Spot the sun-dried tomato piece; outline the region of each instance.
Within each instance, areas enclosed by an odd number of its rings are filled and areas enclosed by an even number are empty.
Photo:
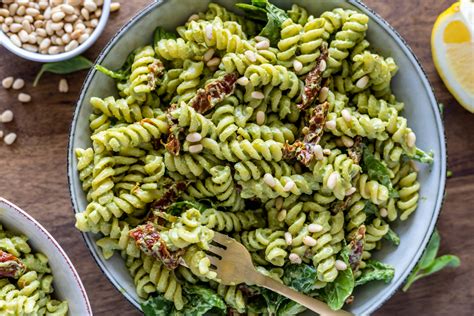
[[[358,270],[360,265],[364,248],[364,239],[365,237],[366,229],[365,225],[361,225],[358,229],[356,233],[351,239],[349,246],[349,263],[351,267],[354,272]]]
[[[170,185],[169,189],[165,191],[165,192],[161,198],[155,201],[151,204],[151,210],[154,211],[163,212],[176,201],[180,193],[184,191],[187,187],[189,183],[185,181],[179,181]]]
[[[322,87],[323,72],[324,72],[326,65],[328,57],[328,53],[327,44],[323,44],[321,47],[321,52],[319,56],[316,61],[316,65],[308,74],[305,79],[305,83],[304,90],[302,96],[302,103],[297,105],[299,109],[303,110],[310,106],[318,95]]]
[[[154,62],[149,65],[148,66],[149,73],[147,75],[147,84],[150,89],[150,90],[154,90],[158,82],[158,78],[164,73],[165,68],[163,64],[160,60],[155,60]]]
[[[7,252],[0,250],[0,277],[6,277],[17,278],[21,276],[26,270],[25,265],[15,256]]]
[[[352,196],[348,195],[350,196],[346,196],[344,200],[337,200],[330,205],[330,209],[333,214],[337,214],[339,212],[344,212],[348,207],[351,201]]]
[[[237,79],[237,74],[233,73],[229,73],[209,83],[203,88],[199,89],[196,94],[190,102],[190,104],[196,111],[200,113],[204,113],[213,108],[217,103],[221,101],[227,96],[233,93],[234,91]]]
[[[354,144],[352,147],[348,149],[348,153],[350,157],[354,162],[354,163],[359,164],[362,158],[363,150],[362,136],[356,136],[354,139]]]

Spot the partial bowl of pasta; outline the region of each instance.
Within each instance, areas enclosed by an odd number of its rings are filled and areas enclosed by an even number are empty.
[[[71,261],[56,240],[49,234],[47,230],[26,212],[0,196],[0,314],[7,315],[92,315],[92,310],[83,284]]]
[[[77,228],[82,231],[89,249],[104,273],[132,304],[152,315],[176,311],[200,315],[210,309],[242,314],[268,312],[296,314],[304,310],[301,306],[252,285],[224,286],[217,281],[206,252],[215,232],[225,233],[241,242],[251,253],[256,269],[302,292],[327,302],[332,309],[346,309],[360,316],[372,313],[393,295],[419,260],[436,224],[445,190],[446,152],[443,125],[436,100],[425,73],[410,48],[389,24],[359,1],[277,1],[254,0],[251,4],[228,0],[214,2],[171,0],[152,3],[123,27],[103,51],[84,83],[72,124],[68,153],[68,177]]]

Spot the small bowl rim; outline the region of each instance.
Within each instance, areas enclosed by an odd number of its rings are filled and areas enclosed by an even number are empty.
[[[65,61],[81,54],[91,47],[97,40],[103,32],[109,18],[110,12],[110,5],[112,0],[104,0],[102,7],[102,13],[97,26],[93,31],[90,37],[76,48],[68,52],[53,55],[30,52],[13,44],[7,35],[0,29],[0,45],[4,47],[12,53],[22,58],[33,61],[43,63]]]
[[[88,313],[88,315],[93,316],[92,309],[87,293],[87,292],[78,273],[73,264],[64,250],[61,246],[51,234],[35,219],[20,207],[6,199],[0,196],[0,205],[4,204],[14,210],[28,221],[32,222],[38,229],[51,243],[61,255],[66,263],[76,282],[82,294],[84,303]],[[22,231],[21,233],[26,235],[29,238],[28,234]]]
[[[441,151],[439,159],[440,163],[440,173],[441,173],[437,197],[436,198],[435,209],[428,228],[418,249],[409,266],[398,279],[398,284],[379,301],[369,308],[364,312],[373,313],[386,303],[389,299],[395,295],[421,258],[431,237],[435,230],[437,224],[445,201],[446,189],[447,152],[446,141],[446,133],[441,113],[437,107],[438,101],[432,85],[423,66],[411,47],[400,33],[384,18],[361,0],[343,0],[354,6],[361,11],[366,10],[385,31],[390,34],[393,39],[400,42],[399,46],[404,52],[407,58],[411,60],[420,76],[431,100],[430,104],[435,115],[435,121],[439,129],[439,139],[441,147]],[[84,80],[70,127],[68,146],[67,168],[68,184],[73,212],[75,213],[80,212],[77,203],[78,197],[74,195],[73,170],[71,162],[74,158],[73,140],[80,111],[87,89],[95,75],[95,69],[91,68]],[[96,64],[103,60],[116,43],[127,30],[135,23],[144,16],[159,7],[169,0],[157,0],[152,2],[139,11],[115,33],[104,47],[94,62]],[[101,260],[100,256],[94,248],[93,242],[90,237],[93,233],[88,233],[82,232],[82,234],[90,253],[103,273],[114,287],[119,292],[125,297],[130,304],[140,311],[142,311],[137,301],[126,292],[121,291],[120,283],[116,279],[114,274],[108,269],[105,261]]]

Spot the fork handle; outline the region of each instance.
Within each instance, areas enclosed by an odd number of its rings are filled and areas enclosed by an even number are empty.
[[[266,288],[291,299],[296,302],[317,313],[322,316],[353,316],[353,314],[349,312],[342,310],[333,311],[327,304],[321,301],[316,299],[294,290],[267,276],[258,273],[255,280],[255,284]]]

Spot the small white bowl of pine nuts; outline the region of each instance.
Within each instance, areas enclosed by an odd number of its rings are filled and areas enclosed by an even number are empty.
[[[69,59],[80,54],[89,48],[99,37],[106,25],[111,9],[111,0],[1,0],[0,5],[0,44],[13,53],[25,59],[40,62],[55,62]]]

